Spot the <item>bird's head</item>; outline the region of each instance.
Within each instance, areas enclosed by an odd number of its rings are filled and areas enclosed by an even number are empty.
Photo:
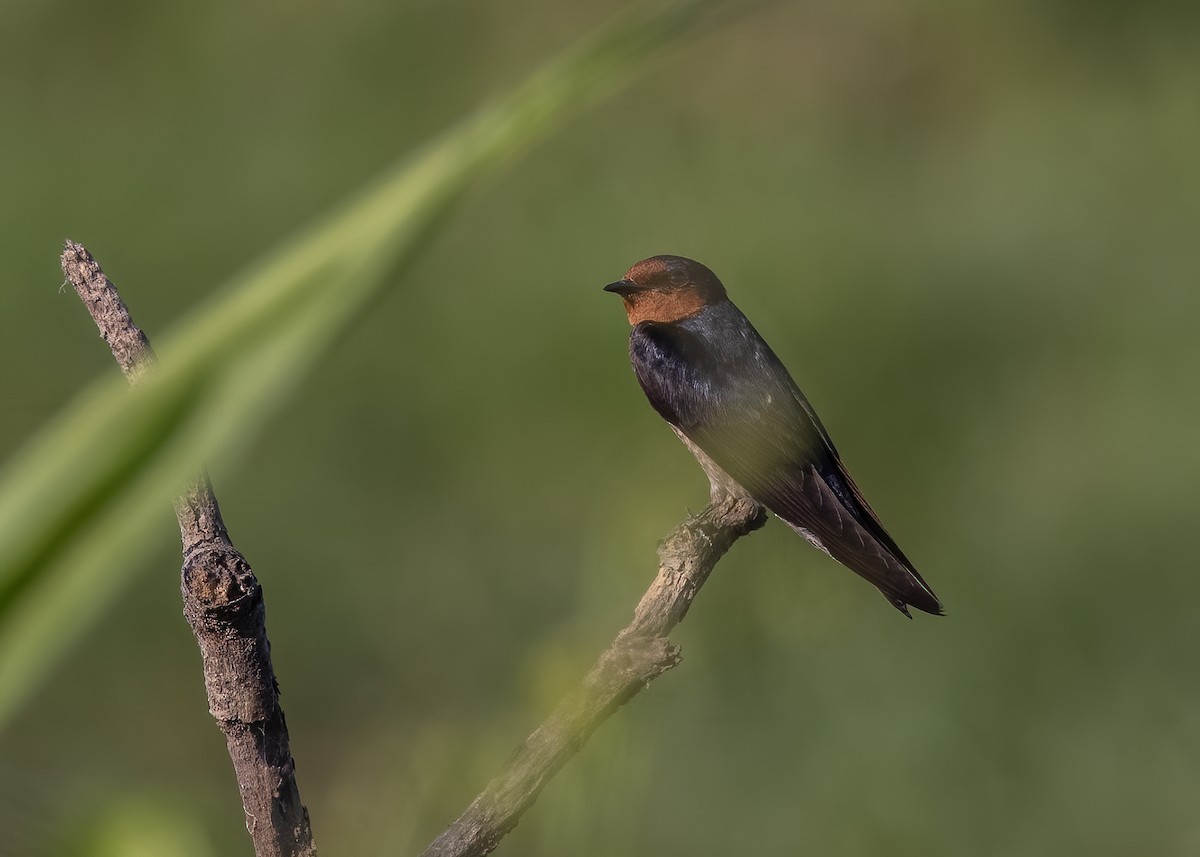
[[[605,290],[616,293],[622,297],[630,324],[635,325],[643,321],[670,323],[692,316],[707,306],[728,299],[724,287],[714,273],[705,266],[691,259],[669,255],[658,255],[639,261],[629,269],[621,280],[605,286]]]

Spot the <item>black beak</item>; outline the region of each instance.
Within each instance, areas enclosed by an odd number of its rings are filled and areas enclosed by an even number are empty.
[[[616,282],[610,283],[604,287],[604,291],[612,292],[622,296],[635,292],[642,287],[628,279],[623,279]]]

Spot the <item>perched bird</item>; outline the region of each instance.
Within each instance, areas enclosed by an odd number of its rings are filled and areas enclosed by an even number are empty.
[[[681,256],[659,255],[635,263],[620,280],[604,287],[622,297],[631,327],[630,358],[638,380],[652,406],[666,420],[702,466],[713,488],[752,499],[772,512],[814,545],[876,586],[893,606],[911,618],[908,605],[934,615],[944,612],[937,597],[887,533],[846,470],[822,423],[782,363],[739,309],[728,298],[723,284],[707,266]]]

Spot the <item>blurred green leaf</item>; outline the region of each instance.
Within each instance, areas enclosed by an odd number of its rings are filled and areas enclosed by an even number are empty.
[[[0,486],[0,726],[5,722],[138,567],[138,546],[160,521],[155,516],[201,462],[233,453],[272,410],[296,389],[297,382],[397,270],[416,257],[429,233],[460,197],[683,36],[715,22],[718,2],[672,2],[640,5],[417,154],[407,158],[323,222],[309,228],[236,279],[222,294],[158,344],[163,365],[129,392],[116,375],[98,382],[6,466]]]
[[[76,834],[67,852],[72,857],[160,857],[165,854],[174,857],[211,857],[217,853],[202,828],[193,815],[179,811],[148,798],[128,798],[107,808],[90,822],[84,830]]]

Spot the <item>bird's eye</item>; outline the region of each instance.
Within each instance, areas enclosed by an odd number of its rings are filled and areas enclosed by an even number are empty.
[[[678,286],[686,285],[688,281],[688,276],[686,271],[679,267],[671,267],[668,274],[669,280],[671,284]]]

